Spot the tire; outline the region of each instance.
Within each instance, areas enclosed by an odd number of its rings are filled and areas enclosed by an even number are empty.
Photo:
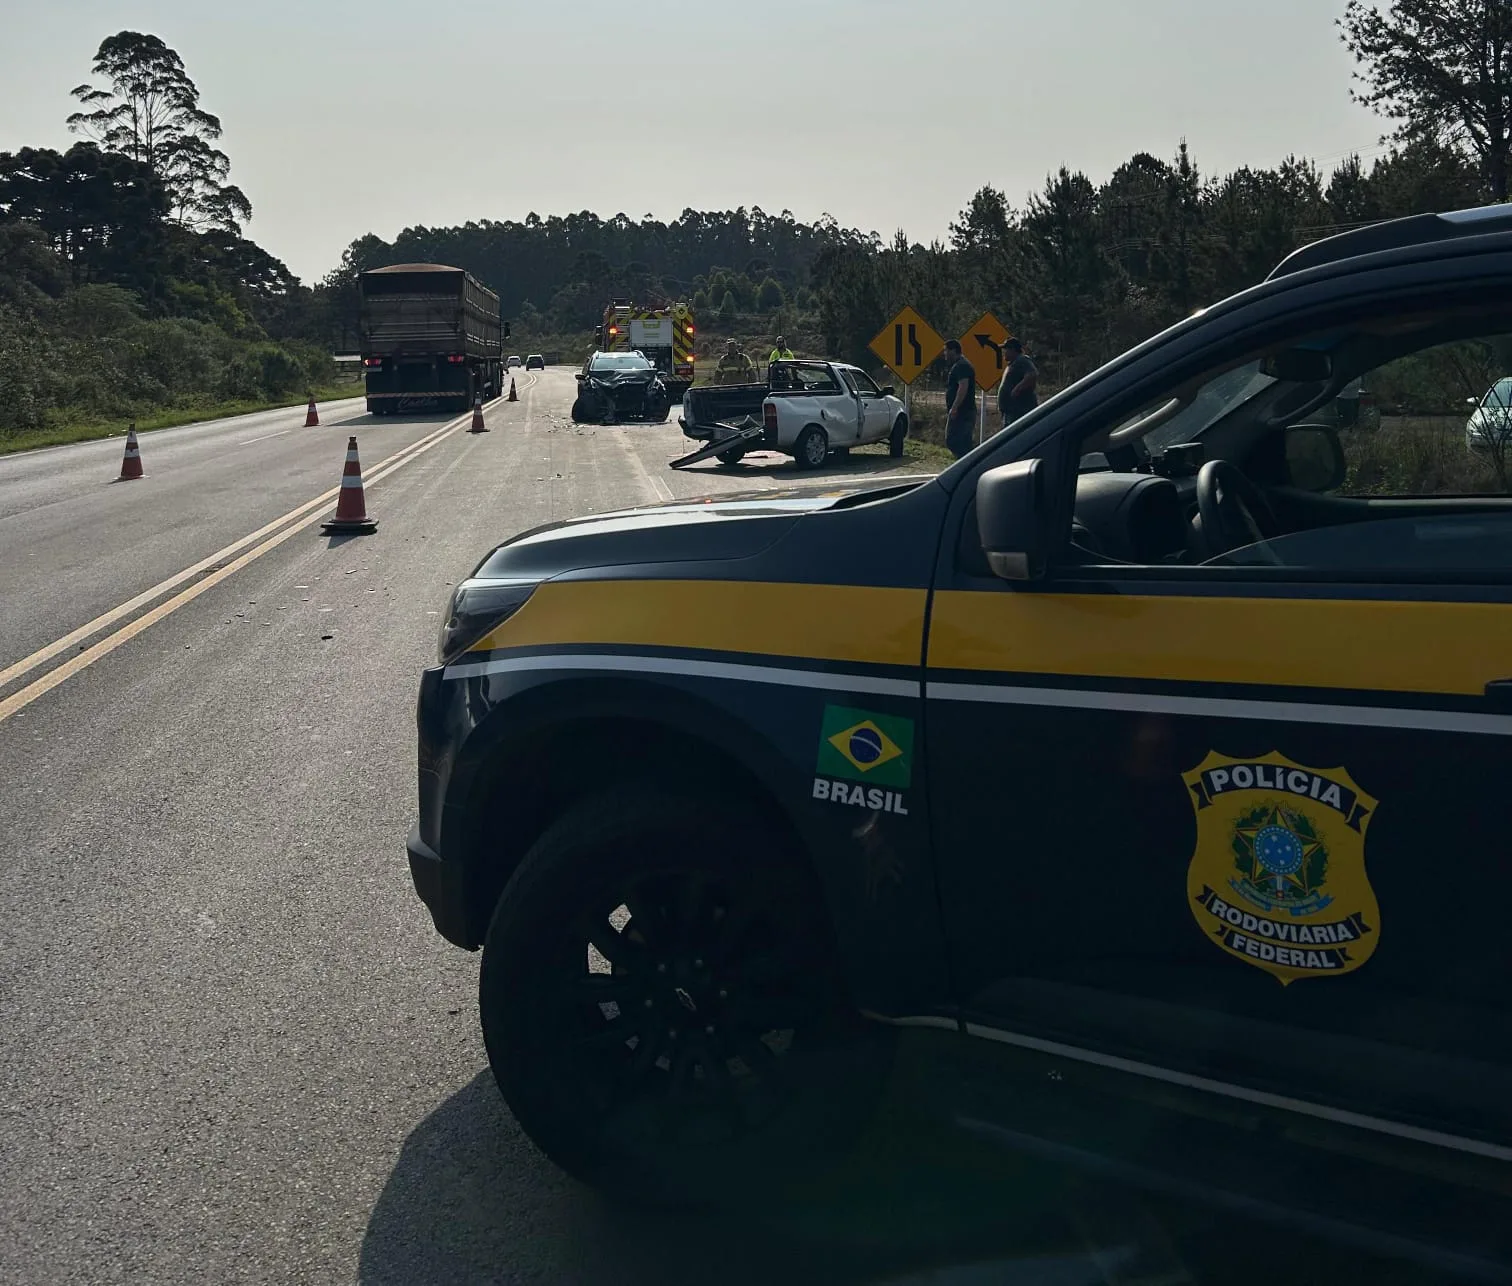
[[[908,423],[905,416],[900,415],[895,422],[889,439],[889,455],[893,458],[902,458],[904,454],[904,445],[907,437]]]
[[[717,454],[716,459],[722,464],[730,466],[738,465],[747,453],[741,448],[734,448]]]
[[[794,457],[799,469],[813,469],[822,467],[829,454],[828,440],[825,431],[817,425],[810,425],[801,432],[794,448]]]
[[[570,412],[570,419],[576,423],[585,423],[589,421],[588,408],[582,399],[578,398],[573,402]]]
[[[835,457],[841,460],[849,460],[851,449],[850,447],[843,446],[833,448],[830,454]]]
[[[665,423],[671,412],[671,399],[653,399],[647,402],[646,411],[646,418],[650,421],[658,423]]]
[[[479,994],[484,1042],[499,1089],[521,1127],[556,1164],[585,1183],[635,1204],[695,1205],[769,1198],[808,1173],[815,1159],[848,1143],[871,1116],[886,1079],[893,1047],[892,1030],[863,1022],[845,1007],[819,888],[782,833],[738,800],[671,794],[648,781],[588,798],[547,830],[527,854],[501,895],[484,945]]]

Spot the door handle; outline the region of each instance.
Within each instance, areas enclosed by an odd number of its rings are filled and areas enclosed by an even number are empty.
[[[1512,713],[1512,679],[1489,681],[1485,686],[1484,693],[1485,698],[1490,705],[1499,712]]]

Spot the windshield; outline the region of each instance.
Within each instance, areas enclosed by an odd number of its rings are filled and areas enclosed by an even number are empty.
[[[616,370],[644,370],[651,369],[651,363],[645,358],[637,354],[601,354],[594,357],[589,366],[593,372]]]
[[[1193,441],[1220,419],[1274,385],[1276,380],[1260,370],[1259,359],[1225,372],[1202,386],[1188,405],[1143,438],[1146,446],[1152,454],[1172,445]]]

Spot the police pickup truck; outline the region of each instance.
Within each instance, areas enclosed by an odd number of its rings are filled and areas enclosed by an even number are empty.
[[[821,468],[830,454],[845,454],[851,447],[887,441],[893,456],[901,457],[908,430],[907,413],[891,387],[880,387],[866,372],[847,364],[823,361],[787,360],[771,363],[767,383],[693,388],[685,392],[680,424],[686,436],[705,445],[672,463],[679,468],[713,456],[725,464],[737,464],[749,450],[775,450],[792,456],[801,469]]]
[[[1339,428],[1332,403],[1356,379],[1432,406],[1462,405],[1464,378],[1491,387],[1512,335],[1512,207],[1378,224],[1301,248],[1260,284],[1177,325],[1063,391],[932,479],[812,494],[675,505],[556,523],[504,542],[455,591],[419,698],[419,819],[407,846],[414,885],[444,937],[481,955],[481,1025],[496,1080],[521,1127],[565,1169],[613,1193],[674,1199],[780,1189],[864,1120],[902,1036],[929,1051],[946,1111],[980,1138],[1201,1202],[1247,1256],[1259,1219],[1428,1264],[1433,1281],[1512,1274],[1512,1005],[1505,924],[1512,897],[1506,798],[1512,775],[1512,501],[1489,453],[1465,451],[1462,426],[1384,415],[1379,426]]]

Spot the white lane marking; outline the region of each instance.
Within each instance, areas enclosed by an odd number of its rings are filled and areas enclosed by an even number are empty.
[[[1021,1034],[969,1022],[962,1027],[968,1035],[1123,1072],[1171,1084],[1371,1131],[1502,1161],[1512,1161],[1512,1148],[1262,1091]]]
[[[285,430],[278,432],[264,435],[250,439],[241,441],[236,445],[247,445],[287,435],[291,430]]]
[[[649,674],[682,675],[823,690],[836,690],[913,698],[919,697],[919,682],[842,673],[826,673],[793,668],[699,661],[682,658],[603,654],[572,654],[509,657],[448,667],[443,677],[448,680],[472,678],[495,673],[571,671],[587,672],[607,670]]]
[[[1425,709],[1355,706],[1273,700],[1230,699],[1043,687],[1020,687],[928,681],[927,694],[930,700],[1176,715],[1191,717],[1229,718],[1512,736],[1512,716]]]
[[[288,523],[310,514],[336,498],[341,490],[339,485],[168,578],[0,671],[0,688],[102,630],[114,624],[200,573],[219,570],[219,564]],[[395,467],[434,444],[466,422],[470,413],[465,414],[383,460],[371,472],[371,481],[377,481]],[[8,703],[32,689],[28,687],[0,704],[0,723],[13,712]],[[90,655],[87,651],[74,660]]]

